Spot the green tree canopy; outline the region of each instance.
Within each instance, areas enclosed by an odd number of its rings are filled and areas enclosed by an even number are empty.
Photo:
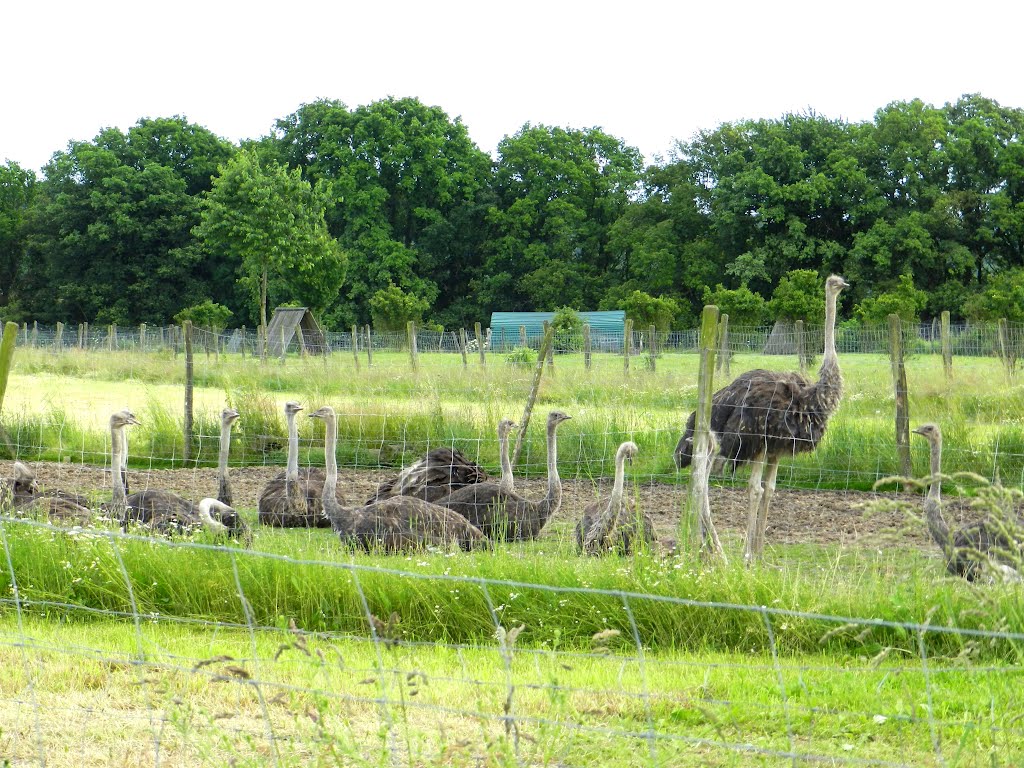
[[[729,316],[730,327],[759,326],[766,322],[768,311],[768,303],[761,295],[750,290],[745,284],[736,289],[726,289],[720,282],[713,291],[710,287],[705,289],[703,300],[706,305],[712,304],[718,306],[721,313]]]
[[[964,307],[964,315],[973,322],[992,322],[1004,318],[1010,321],[1019,323],[1024,322],[1024,268],[1015,268],[993,276],[984,290],[968,299]]]
[[[799,320],[812,324],[822,324],[825,310],[824,288],[823,283],[814,270],[799,269],[790,271],[782,277],[769,302],[769,311],[776,320],[794,321]]]
[[[404,331],[409,321],[420,322],[424,314],[429,308],[429,303],[424,299],[404,291],[392,283],[386,288],[378,290],[370,299],[370,308],[372,315],[374,328],[381,331]]]
[[[639,290],[634,290],[625,299],[621,301],[620,308],[624,310],[627,318],[632,320],[635,328],[642,330],[646,329],[653,325],[659,333],[665,333],[669,331],[679,311],[678,303],[670,297],[656,297]]]
[[[854,313],[858,320],[865,323],[885,323],[890,314],[897,314],[904,323],[918,323],[928,300],[927,294],[914,286],[913,278],[909,275],[901,275],[896,285],[889,290],[863,299],[855,308]]]
[[[255,150],[246,150],[237,154],[221,171],[203,204],[200,224],[195,229],[206,250],[238,265],[238,281],[252,297],[262,327],[266,329],[268,301],[273,298],[276,303],[297,302],[319,313],[337,294],[345,277],[346,255],[326,230],[322,192],[311,188],[297,169],[291,171],[274,161],[262,161]]]

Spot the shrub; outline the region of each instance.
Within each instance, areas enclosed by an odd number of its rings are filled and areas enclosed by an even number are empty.
[[[911,275],[901,275],[897,286],[893,289],[865,299],[854,309],[857,319],[864,323],[885,323],[890,314],[897,314],[904,323],[917,324],[920,320],[921,311],[926,307],[928,298],[927,293],[914,287]]]
[[[717,306],[722,314],[729,314],[729,326],[760,326],[766,321],[767,303],[761,295],[750,290],[745,284],[736,289],[726,289],[719,283],[713,291],[709,286],[705,288],[703,298],[705,305],[712,304]]]
[[[375,329],[382,331],[401,331],[405,330],[409,321],[420,322],[423,314],[429,307],[428,302],[411,293],[407,293],[392,283],[387,288],[378,290],[369,300],[372,320]]]
[[[779,282],[768,305],[771,313],[777,320],[786,320],[792,322],[799,320],[809,323],[820,324],[825,312],[824,292],[822,282],[814,270],[797,269],[789,271]]]

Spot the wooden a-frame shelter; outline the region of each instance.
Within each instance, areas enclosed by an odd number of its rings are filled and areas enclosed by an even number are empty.
[[[326,354],[329,350],[325,334],[309,309],[305,307],[279,307],[275,309],[267,330],[268,353],[272,356],[278,356],[291,345],[292,340],[297,334],[300,348],[311,354]]]

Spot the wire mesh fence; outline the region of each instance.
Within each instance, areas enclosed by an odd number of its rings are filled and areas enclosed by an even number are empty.
[[[684,510],[689,472],[676,469],[672,456],[695,397],[696,355],[682,354],[693,339],[655,340],[656,369],[624,376],[622,339],[592,337],[593,375],[588,376],[575,341],[543,376],[536,413],[524,436],[515,485],[525,498],[542,499],[549,483],[543,414],[558,407],[574,416],[557,433],[561,502],[535,541],[498,543],[488,551],[419,550],[393,554],[354,552],[330,529],[286,531],[256,524],[257,497],[286,464],[288,433],[281,406],[288,399],[337,409],[342,492],[349,506],[371,499],[378,485],[435,447],[453,448],[498,475],[497,419],[521,419],[534,366],[495,365],[499,346],[491,337],[486,366],[471,356],[464,370],[458,346],[412,372],[401,337],[370,337],[384,355],[357,369],[348,355],[292,355],[285,365],[263,364],[230,348],[231,335],[195,336],[196,416],[189,461],[182,460],[182,359],[150,329],[116,333],[118,355],[107,344],[66,356],[31,339],[18,350],[1,420],[10,456],[0,463],[0,478],[12,478],[14,459],[31,464],[42,487],[84,494],[97,514],[87,523],[48,523],[7,505],[0,513],[0,654],[10,677],[0,684],[0,756],[17,765],[624,765],[1017,765],[1024,759],[1020,661],[1024,628],[1020,586],[952,578],[922,519],[922,497],[904,485],[873,486],[896,471],[888,327],[852,342],[843,328],[836,336],[847,384],[842,404],[816,451],[783,457],[768,532],[768,567],[747,570],[739,554],[749,513],[746,470],[714,476],[709,503],[731,559],[727,566],[705,564],[688,538]],[[996,351],[960,361],[951,380],[923,328],[906,331],[912,420],[943,424],[945,471],[975,473],[946,481],[947,520],[960,526],[980,519],[970,493],[997,479],[1012,489],[1024,483],[1024,396]],[[128,405],[143,423],[130,436],[128,478],[132,492],[159,488],[196,500],[218,490],[219,409],[227,403],[243,414],[230,439],[229,469],[237,507],[256,532],[250,549],[199,529],[191,538],[150,536],[141,527],[123,530],[103,506],[113,494],[108,415]],[[580,557],[574,530],[588,504],[612,492],[616,448],[627,439],[640,445],[624,484],[631,508],[651,516],[656,541],[635,556]],[[795,369],[797,344],[817,350],[820,334],[730,328],[733,375],[756,368]],[[324,431],[304,418],[297,443],[301,468],[325,466]],[[994,325],[988,338],[975,330],[972,350],[1011,338]],[[444,337],[422,335],[415,346],[424,357],[445,346]],[[915,475],[929,474],[926,444],[914,445]],[[635,335],[635,350],[648,355],[649,339]]]

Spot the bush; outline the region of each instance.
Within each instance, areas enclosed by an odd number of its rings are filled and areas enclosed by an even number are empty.
[[[583,330],[584,323],[578,312],[573,308],[565,306],[556,311],[551,323],[555,336],[555,349],[561,351],[577,351],[582,348]]]
[[[234,314],[230,309],[207,298],[204,302],[185,308],[174,316],[174,320],[177,324],[181,324],[188,320],[195,326],[199,328],[204,328],[217,333],[225,328]]]
[[[527,365],[536,363],[538,355],[538,351],[529,347],[517,346],[508,353],[505,359],[507,364],[514,365]]]
[[[928,299],[927,293],[914,287],[911,275],[902,275],[896,288],[865,299],[855,308],[855,314],[862,323],[885,323],[890,314],[897,314],[904,323],[918,324],[922,310],[926,307]]]
[[[1024,322],[1024,269],[1018,268],[1008,270],[992,276],[986,288],[966,300],[964,306],[964,315],[972,322],[993,322],[1005,317],[1010,322]]]
[[[769,310],[776,320],[787,320],[791,322],[802,321],[820,326],[825,315],[825,288],[814,269],[792,269],[779,282],[768,305]]]
[[[656,297],[639,290],[634,290],[620,302],[620,308],[624,310],[627,318],[633,321],[634,329],[639,330],[646,330],[653,324],[658,333],[667,333],[670,329],[680,310],[678,303],[670,297]]]
[[[717,306],[722,314],[728,314],[730,327],[759,326],[765,323],[767,311],[767,303],[761,295],[750,290],[745,284],[736,289],[726,289],[719,283],[713,291],[709,286],[705,288],[703,298],[705,305],[713,304]]]
[[[376,330],[396,332],[405,330],[409,321],[420,322],[423,314],[429,307],[428,302],[411,293],[407,293],[393,284],[389,284],[388,288],[378,290],[369,300],[373,325]]]

